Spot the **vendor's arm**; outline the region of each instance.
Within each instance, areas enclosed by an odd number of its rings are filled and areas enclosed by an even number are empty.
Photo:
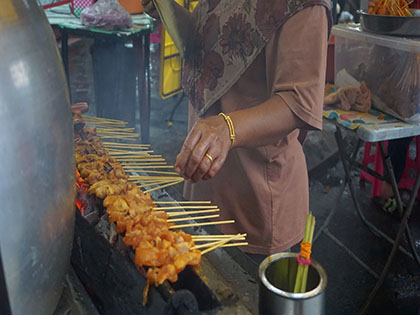
[[[327,42],[327,19],[326,10],[320,6],[305,9],[289,20],[268,44],[266,48],[266,62],[267,82],[271,90],[272,97],[265,102],[257,106],[229,113],[234,125],[236,136],[234,147],[255,147],[265,145],[275,145],[284,137],[297,128],[321,129],[322,125],[322,110],[326,60]],[[225,121],[222,116],[213,116],[198,121],[192,129],[186,139],[176,162],[175,169],[186,177],[196,181],[213,177],[219,171],[225,160],[231,144],[229,136],[229,130]],[[205,156],[206,152],[212,156],[213,162]]]

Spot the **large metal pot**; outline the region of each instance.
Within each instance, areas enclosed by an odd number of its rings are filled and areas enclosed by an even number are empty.
[[[0,210],[0,247],[7,289],[12,313],[20,315],[51,314],[54,310],[61,294],[62,283],[69,266],[74,223],[74,174],[73,153],[72,122],[69,98],[65,77],[52,31],[44,13],[35,0],[2,0],[0,12]]]

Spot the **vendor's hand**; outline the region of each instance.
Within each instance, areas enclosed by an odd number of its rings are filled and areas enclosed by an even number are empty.
[[[187,179],[192,179],[193,183],[203,179],[209,179],[215,176],[222,166],[230,148],[231,143],[228,126],[222,116],[211,116],[209,118],[198,120],[191,130],[186,139],[180,152],[177,157],[175,165],[175,170]],[[206,152],[210,157],[206,156]]]
[[[141,0],[141,2],[145,12],[152,17],[156,19],[160,19],[160,17],[157,10],[156,9],[154,4],[152,0]]]

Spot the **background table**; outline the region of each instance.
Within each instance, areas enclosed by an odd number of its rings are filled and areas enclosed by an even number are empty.
[[[336,126],[335,137],[341,160],[343,164],[345,175],[344,181],[336,200],[324,224],[319,230],[315,236],[315,240],[319,237],[320,233],[327,230],[328,225],[336,210],[345,188],[348,184],[354,205],[361,220],[372,232],[390,242],[393,246],[384,268],[379,276],[354,255],[355,260],[374,276],[378,279],[377,283],[371,293],[362,310],[362,314],[366,313],[377,292],[383,283],[391,266],[394,257],[398,249],[411,258],[415,259],[420,266],[420,259],[416,251],[416,247],[412,239],[408,223],[410,217],[420,184],[420,172],[417,172],[414,186],[411,192],[409,204],[405,210],[403,208],[397,184],[390,159],[384,149],[383,142],[384,141],[420,135],[420,124],[410,124],[399,121],[387,115],[374,110],[369,113],[361,113],[350,111],[331,110],[324,112],[324,121],[332,123]],[[391,183],[401,217],[399,228],[394,240],[382,231],[365,217],[361,208],[352,183],[351,173],[352,167],[357,167],[382,180],[386,179]],[[357,156],[363,142],[379,142],[379,145],[384,165],[384,175],[376,173],[376,172],[356,161]],[[342,130],[352,133],[358,140],[356,145],[351,155],[347,154],[343,141]],[[400,246],[402,239],[404,232],[410,245],[411,253]]]
[[[68,46],[68,36],[73,35],[81,37],[88,37],[97,40],[101,40],[113,42],[118,42],[123,44],[132,43],[135,50],[135,66],[137,70],[138,94],[140,117],[140,126],[141,140],[144,144],[149,142],[150,124],[150,35],[153,19],[144,14],[133,16],[133,28],[115,31],[109,31],[87,27],[81,24],[80,19],[71,14],[56,14],[46,11],[50,24],[58,25],[61,36],[61,54],[68,81],[69,83]],[[101,109],[97,114],[101,117]],[[100,103],[97,107],[100,108]]]

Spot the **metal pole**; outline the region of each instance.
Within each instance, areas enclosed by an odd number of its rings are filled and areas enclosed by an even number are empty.
[[[1,249],[0,251],[0,314],[9,315],[11,315],[11,311],[9,301],[6,283],[5,275],[3,267],[2,259],[1,254]]]

